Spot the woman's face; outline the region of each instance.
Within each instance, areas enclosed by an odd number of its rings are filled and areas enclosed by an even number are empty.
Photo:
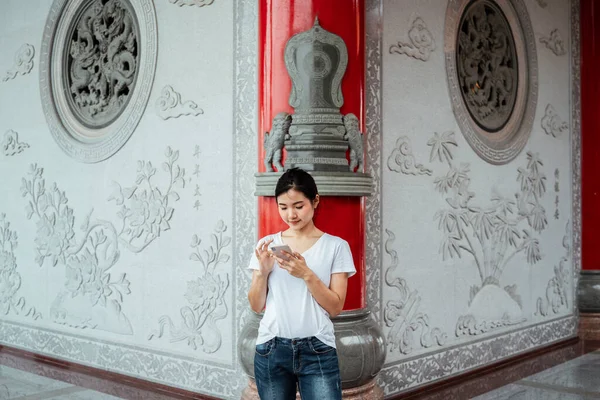
[[[278,196],[277,199],[279,213],[283,221],[293,230],[301,230],[309,224],[311,223],[314,215],[314,210],[319,201],[317,196],[314,202],[312,202],[301,192],[294,189],[291,189],[284,193]]]

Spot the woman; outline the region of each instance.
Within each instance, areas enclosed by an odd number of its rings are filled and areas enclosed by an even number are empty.
[[[285,172],[276,184],[275,195],[281,219],[289,226],[287,230],[267,236],[259,241],[249,267],[253,272],[248,298],[252,309],[256,312],[265,311],[259,327],[254,364],[254,369],[259,395],[262,400],[295,399],[297,387],[303,400],[326,400],[341,399],[341,383],[333,324],[330,318],[338,315],[342,310],[346,296],[348,278],[356,272],[348,243],[341,238],[324,233],[315,226],[313,217],[319,203],[319,196],[315,182],[311,175],[300,169],[294,168]],[[274,254],[269,247],[286,244],[293,250],[280,256]]]

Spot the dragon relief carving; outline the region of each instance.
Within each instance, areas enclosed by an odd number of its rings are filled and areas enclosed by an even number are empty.
[[[416,17],[413,21],[409,30],[408,35],[410,43],[405,43],[400,41],[395,45],[390,46],[389,53],[403,54],[421,61],[425,61],[429,60],[430,55],[436,48],[434,37],[421,17]]]
[[[483,207],[473,204],[474,193],[469,190],[470,180],[469,176],[470,168],[468,163],[464,163],[457,167],[453,162],[452,147],[457,145],[452,132],[447,132],[442,135],[435,134],[428,144],[431,148],[430,161],[437,160],[448,164],[449,169],[446,175],[435,178],[434,183],[436,190],[446,196],[446,201],[451,208],[438,211],[434,217],[438,222],[438,227],[445,236],[440,248],[443,260],[450,258],[461,258],[463,254],[468,254],[474,260],[478,270],[481,283],[471,287],[471,297],[468,314],[460,318],[457,325],[457,335],[483,333],[501,326],[516,324],[523,321],[521,300],[514,285],[501,288],[499,283],[502,273],[511,260],[520,253],[524,253],[527,264],[533,265],[542,259],[539,240],[534,234],[542,232],[548,224],[546,213],[541,201],[546,191],[546,176],[541,170],[543,164],[536,153],[527,152],[527,164],[525,168],[518,168],[517,179],[521,190],[514,195],[514,200],[500,195],[494,189],[489,207]],[[522,223],[529,226],[521,228]]]
[[[115,192],[108,198],[122,208],[116,213],[121,222],[121,228],[117,229],[112,222],[101,220],[92,221],[91,217],[93,210],[88,214],[80,228],[83,232],[82,240],[77,242],[74,226],[75,218],[73,209],[69,207],[67,195],[54,183],[50,188],[46,187],[43,169],[33,163],[27,178],[23,178],[21,190],[23,196],[29,199],[26,209],[28,219],[37,218],[37,226],[35,242],[36,262],[42,267],[47,260],[52,266],[64,266],[66,270],[65,288],[57,296],[49,309],[54,322],[77,328],[99,329],[121,334],[133,334],[132,326],[121,310],[125,295],[130,294],[130,283],[125,273],[115,276],[111,271],[119,259],[122,246],[134,253],[141,252],[165,231],[169,229],[173,211],[170,202],[179,200],[175,187],[183,187],[185,171],[175,164],[180,154],[168,147],[165,154],[167,161],[163,163],[163,170],[170,176],[168,187],[163,191],[153,184],[152,179],[157,171],[150,162],[138,161],[138,174],[133,187],[123,188],[117,183]]]
[[[182,321],[180,328],[177,328],[170,317],[166,315],[159,318],[159,330],[150,334],[148,340],[155,338],[162,338],[168,325],[172,342],[186,341],[188,345],[196,351],[199,345],[205,353],[215,353],[221,346],[221,332],[215,323],[228,315],[228,308],[224,297],[229,285],[229,274],[222,271],[216,270],[218,266],[229,262],[230,256],[224,253],[225,248],[231,243],[231,238],[222,236],[228,228],[223,221],[219,221],[212,235],[213,244],[201,253],[199,249],[201,242],[197,235],[193,236],[191,246],[194,250],[190,255],[190,260],[199,262],[202,267],[200,275],[197,279],[187,282],[187,290],[184,296],[189,304],[180,309]]]
[[[364,150],[363,149],[364,136],[360,129],[360,124],[358,118],[353,113],[348,113],[343,117],[343,121],[345,129],[344,139],[348,141],[350,152],[350,160],[349,171],[354,172],[357,167],[359,172],[362,171],[363,165]]]
[[[395,239],[395,234],[386,228],[388,239],[385,244],[385,251],[391,256],[391,264],[385,273],[385,281],[388,286],[396,289],[397,295],[394,299],[387,302],[384,311],[384,320],[387,326],[391,328],[387,336],[389,352],[397,350],[404,355],[410,354],[415,348],[415,332],[418,337],[418,345],[424,348],[429,348],[436,345],[443,346],[448,336],[438,328],[430,328],[429,323],[429,316],[419,311],[421,299],[417,291],[411,291],[404,279],[394,276],[399,264],[397,252],[391,248],[391,244]]]
[[[2,153],[6,156],[13,156],[22,152],[26,149],[30,147],[28,143],[20,142],[18,137],[18,133],[12,130],[8,130],[4,135],[1,145]]]
[[[186,101],[182,103],[180,94],[174,90],[171,86],[167,85],[163,89],[160,96],[156,102],[157,115],[164,120],[171,118],[177,118],[184,115],[188,115],[197,116],[203,114],[204,112],[194,101]]]
[[[500,9],[490,3],[478,1],[471,4],[462,17],[458,36],[456,53],[457,73],[462,95],[469,112],[478,124],[488,131],[494,131],[504,126],[511,116],[517,95],[518,67],[515,43],[508,22]]]
[[[69,62],[68,90],[70,91],[72,106],[79,117],[93,126],[102,125],[115,119],[125,106],[133,88],[138,66],[139,53],[137,32],[135,24],[135,18],[120,0],[95,0],[83,13],[76,26],[68,48]]]
[[[41,314],[32,307],[26,308],[26,301],[23,297],[17,298],[17,293],[21,286],[21,276],[17,271],[17,267],[16,258],[14,252],[16,250],[18,243],[17,233],[10,229],[10,223],[6,219],[6,214],[0,214],[0,315],[7,315],[12,312],[17,315],[31,316],[35,320],[41,318]]]
[[[397,140],[394,148],[388,159],[387,165],[389,170],[410,175],[431,175],[433,171],[420,164],[416,163],[410,140],[407,136],[400,136]]]
[[[547,135],[551,135],[552,137],[556,137],[560,136],[563,132],[568,130],[568,124],[560,119],[557,112],[551,104],[548,104],[546,107],[544,116],[543,116],[541,121],[541,125],[544,131]]]
[[[29,73],[32,69],[34,65],[33,59],[35,54],[35,48],[30,44],[23,44],[17,51],[15,54],[15,63],[13,67],[7,71],[5,75],[2,79],[3,82],[13,79],[18,75],[25,75]]]
[[[562,240],[562,245],[565,250],[565,254],[561,259],[558,265],[554,267],[554,275],[549,281],[546,288],[545,298],[539,297],[537,298],[535,315],[547,316],[551,314],[558,314],[563,309],[568,309],[568,298],[569,272],[567,264],[571,255],[570,236],[570,222],[567,222],[565,228],[566,232]]]
[[[273,172],[273,165],[279,172],[283,172],[284,168],[281,163],[282,157],[282,152],[285,140],[290,140],[289,129],[292,122],[292,116],[285,112],[280,112],[274,117],[271,131],[264,134],[264,148],[265,152],[264,163],[267,172]]]
[[[567,51],[565,43],[563,38],[557,28],[551,31],[550,36],[544,36],[539,39],[540,43],[544,44],[546,48],[550,50],[557,56],[561,56],[565,55]]]

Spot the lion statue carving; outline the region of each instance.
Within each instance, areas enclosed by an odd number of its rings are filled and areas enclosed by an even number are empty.
[[[274,117],[271,131],[264,134],[264,145],[265,155],[264,162],[267,172],[273,172],[273,164],[279,172],[283,172],[283,165],[281,164],[282,152],[284,145],[284,141],[290,138],[290,136],[288,132],[292,121],[292,116],[285,112],[281,112]]]
[[[360,130],[358,118],[354,114],[350,113],[342,117],[346,132],[343,139],[347,140],[350,148],[350,161],[349,170],[353,173],[357,166],[359,173],[362,169],[363,165],[363,134]]]

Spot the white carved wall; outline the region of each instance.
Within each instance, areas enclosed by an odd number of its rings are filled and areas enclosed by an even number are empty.
[[[576,165],[572,160],[573,144],[578,138],[578,121],[571,118],[579,104],[572,104],[571,92],[579,90],[572,79],[571,2],[550,1],[544,6],[536,1],[525,1],[535,36],[539,83],[537,107],[530,137],[522,152],[513,161],[497,166],[487,163],[474,152],[462,134],[453,112],[446,75],[444,47],[446,1],[399,1],[368,2],[367,30],[373,58],[367,66],[369,88],[381,93],[380,99],[367,100],[367,124],[378,137],[370,137],[369,159],[373,175],[378,176],[380,192],[368,202],[369,217],[368,259],[379,260],[380,273],[371,272],[369,298],[384,331],[388,347],[385,367],[379,379],[388,395],[466,370],[564,338],[575,334],[574,284],[579,266],[574,254],[573,223],[579,224],[572,201],[579,184],[572,181]],[[555,28],[564,41],[545,45]],[[536,183],[535,188],[520,185],[529,180]],[[382,31],[376,31],[377,21],[382,23]],[[411,36],[420,39],[420,43],[411,41]],[[501,226],[503,234],[493,234]],[[489,285],[492,275],[496,284]],[[455,215],[461,220],[455,225]]]
[[[2,343],[224,398],[237,398],[245,383],[234,346],[247,314],[246,295],[249,279],[244,269],[257,234],[253,175],[256,163],[256,61],[257,13],[255,1],[225,2],[178,0],[154,1],[158,33],[157,66],[148,104],[137,128],[121,150],[105,161],[89,164],[73,161],[53,140],[40,102],[39,55],[46,18],[54,2],[38,1],[35,7],[11,0],[0,5],[0,77],[0,151],[1,182],[0,217],[0,335]],[[579,3],[525,0],[536,39],[539,84],[538,101],[532,133],[523,151],[507,165],[493,166],[479,158],[464,139],[451,109],[443,54],[446,1],[367,1],[367,171],[375,177],[376,192],[367,202],[367,280],[369,305],[387,337],[387,360],[378,381],[389,395],[575,335],[573,289],[579,266],[578,187],[578,103],[570,95],[578,92],[577,49],[573,48],[571,22]],[[538,233],[522,217],[516,224],[522,242],[524,228],[539,242],[541,260],[530,266],[523,251],[511,257],[499,276],[499,289],[471,303],[470,288],[482,284],[474,256],[462,249],[445,258],[440,251],[444,236],[434,215],[450,208],[445,196],[435,189],[435,179],[467,163],[469,206],[490,208],[495,193],[511,199],[523,194],[517,178],[520,171],[546,177],[545,190],[536,204],[544,208],[547,222]],[[410,43],[409,30],[415,25],[428,31],[436,46],[393,51],[398,42]],[[87,250],[102,259],[105,270],[91,280]],[[565,52],[545,46],[556,28],[564,38]],[[40,196],[40,187],[55,196],[56,208]],[[537,154],[542,163],[528,169],[528,153]],[[210,247],[221,255],[219,263],[206,261]],[[205,285],[217,284],[216,298],[207,298]],[[154,197],[149,198],[146,176],[150,171]],[[494,317],[490,304],[506,311]],[[461,316],[465,327],[457,337],[457,325]]]
[[[97,163],[81,163],[66,155],[53,139],[40,102],[40,49],[47,16],[58,2],[47,0],[32,5],[10,0],[1,5],[0,71],[5,80],[0,82],[0,116],[2,193],[0,204],[0,267],[3,271],[0,287],[0,337],[4,343],[49,355],[210,394],[214,396],[235,398],[245,383],[237,361],[236,340],[246,303],[239,303],[238,291],[245,291],[247,277],[233,266],[246,257],[254,240],[254,197],[238,178],[250,183],[248,161],[255,162],[255,72],[256,11],[253,5],[206,1],[158,1],[153,3],[158,33],[157,65],[148,104],[131,138],[112,157]]]

